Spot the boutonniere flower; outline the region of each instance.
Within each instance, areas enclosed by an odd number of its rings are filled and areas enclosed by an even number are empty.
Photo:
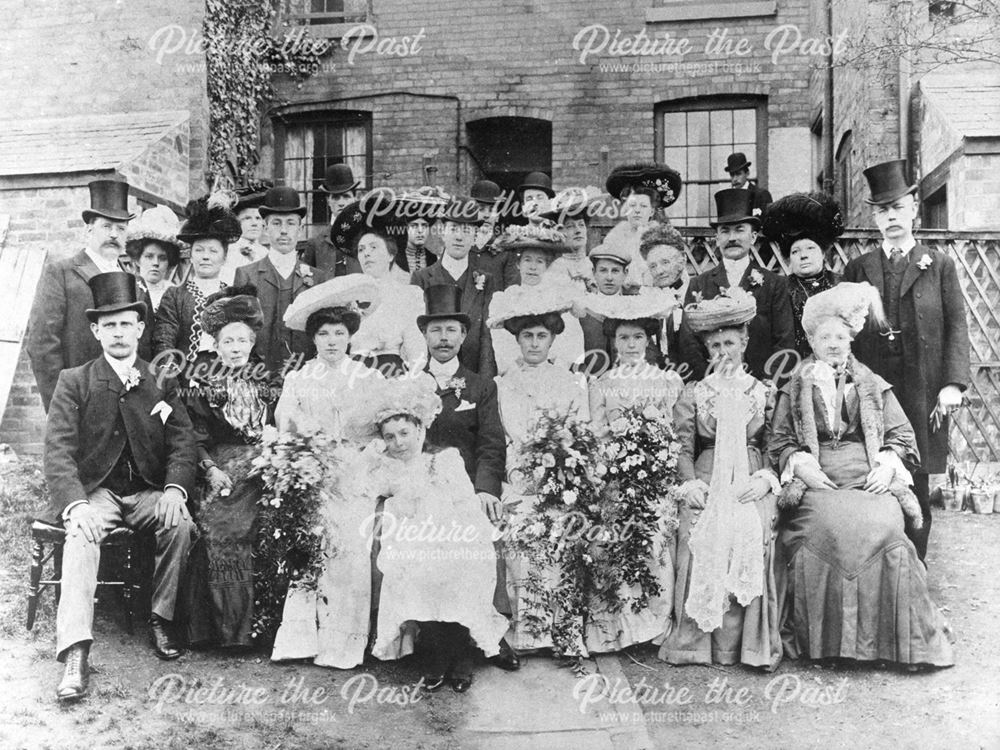
[[[141,380],[141,374],[137,368],[133,366],[130,368],[124,381],[124,390],[127,392],[138,386]]]
[[[307,264],[299,264],[297,272],[299,276],[302,280],[305,286],[309,287],[313,285],[314,281],[312,269]]]
[[[473,273],[473,278],[475,285],[477,291],[483,291],[484,289],[487,278],[486,274],[477,271]]]
[[[760,271],[756,269],[751,272],[750,277],[750,282],[752,286],[756,287],[762,285],[764,281],[764,277]]]
[[[466,382],[464,378],[458,377],[450,378],[445,385],[445,390],[453,389],[457,399],[461,400],[461,395],[462,391],[466,386]]]
[[[757,217],[761,216],[762,212],[763,211],[759,208],[756,208],[752,209],[752,216]]]
[[[917,263],[918,268],[922,271],[927,270],[931,265],[933,261],[929,254],[925,253],[919,260]]]

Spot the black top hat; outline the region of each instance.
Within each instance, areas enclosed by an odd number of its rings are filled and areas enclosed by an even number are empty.
[[[88,281],[94,300],[94,307],[85,310],[86,317],[94,324],[103,315],[129,310],[134,310],[138,312],[141,320],[145,320],[147,309],[145,303],[138,300],[136,277],[131,274],[123,272],[108,272],[95,275]]]
[[[190,201],[185,208],[186,218],[177,237],[182,242],[192,243],[199,239],[215,239],[227,245],[239,239],[242,233],[242,228],[236,216],[225,203],[220,202],[222,196],[215,194]]]
[[[360,182],[354,178],[352,169],[346,164],[339,163],[328,166],[326,170],[323,182],[318,187],[319,191],[335,195],[346,193],[357,188]]]
[[[393,255],[405,249],[407,241],[407,229],[408,223],[398,201],[391,190],[376,189],[359,200],[347,205],[337,216],[333,223],[331,237],[340,250],[349,256],[356,257],[358,243],[365,232],[374,231],[388,235],[395,242],[395,247],[389,247],[389,252]]]
[[[237,201],[233,209],[235,214],[239,214],[242,210],[250,208],[258,208],[263,205],[267,190],[273,187],[273,183],[266,181],[255,182],[236,188]]]
[[[760,209],[753,208],[753,194],[747,190],[735,188],[721,190],[715,193],[715,198],[717,209],[717,219],[709,224],[714,227],[725,224],[750,223],[759,228],[760,224]]]
[[[683,181],[680,173],[665,164],[650,162],[643,162],[633,164],[616,166],[606,179],[606,188],[609,194],[620,199],[627,188],[634,189],[654,190],[659,197],[659,204],[665,208],[673,204],[678,198],[682,188]]]
[[[479,205],[473,198],[465,197],[454,197],[442,208],[439,217],[439,221],[445,222],[445,221],[462,224],[480,224],[479,211]]]
[[[866,203],[873,205],[880,205],[890,203],[903,196],[916,192],[919,187],[915,184],[910,184],[906,177],[906,160],[900,159],[881,163],[864,170],[863,174],[868,182],[871,196],[865,199]]]
[[[469,316],[461,310],[462,289],[456,285],[445,284],[429,286],[425,289],[424,294],[426,309],[426,314],[417,317],[417,324],[419,328],[423,329],[429,321],[435,320],[448,319],[459,321],[468,328],[471,324]]]
[[[471,197],[478,203],[487,205],[492,207],[500,198],[503,192],[499,185],[493,181],[484,179],[478,181],[473,184],[470,190]]]
[[[552,187],[552,182],[550,177],[543,172],[538,171],[528,173],[516,190],[519,194],[528,189],[534,189],[541,190],[550,198],[554,197],[555,193]]]
[[[88,224],[97,217],[102,217],[117,221],[127,222],[134,218],[134,214],[128,212],[127,206],[129,187],[128,183],[120,180],[97,180],[89,183],[88,187],[90,192],[90,208],[83,210],[82,215],[83,221]]]
[[[741,171],[745,169],[750,170],[751,162],[747,160],[746,155],[741,152],[736,152],[731,154],[727,158],[727,163],[725,171],[731,175],[736,172]]]
[[[285,214],[294,213],[304,218],[307,211],[306,207],[301,205],[298,191],[291,187],[281,186],[268,189],[259,208],[260,216],[265,219],[272,214]]]

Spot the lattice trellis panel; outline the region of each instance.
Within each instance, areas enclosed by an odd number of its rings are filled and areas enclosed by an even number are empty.
[[[955,260],[966,305],[970,339],[970,384],[967,393],[968,407],[961,409],[952,421],[950,436],[950,452],[957,461],[1000,462],[1000,232],[952,232],[928,230],[916,232],[918,242],[946,253]],[[700,227],[678,228],[688,241],[687,256],[689,273],[700,273],[716,265],[718,261],[714,246],[714,229]],[[831,261],[832,269],[841,273],[849,260],[881,246],[880,234],[873,230],[847,230],[834,246]],[[779,273],[787,273],[787,268],[776,246],[763,246],[752,251],[758,263]],[[602,238],[611,227],[595,226],[593,230]]]

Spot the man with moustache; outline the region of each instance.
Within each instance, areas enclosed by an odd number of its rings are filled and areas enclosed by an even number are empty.
[[[772,201],[772,195],[765,189],[758,187],[755,181],[749,178],[751,163],[742,152],[736,152],[727,156],[727,163],[725,171],[729,174],[732,188],[745,190],[752,196],[751,207],[763,211]]]
[[[263,259],[237,269],[234,283],[236,287],[255,286],[262,310],[264,323],[257,336],[254,350],[265,362],[269,372],[279,374],[299,367],[309,349],[310,341],[303,331],[292,331],[283,323],[284,314],[289,304],[304,290],[331,277],[328,272],[298,261],[296,243],[306,211],[300,204],[298,192],[290,187],[276,187],[268,190],[259,211],[265,222],[265,232],[269,241],[269,252]]]
[[[196,530],[185,503],[195,486],[196,454],[193,428],[172,379],[155,377],[148,363],[137,357],[137,345],[144,326],[145,303],[138,299],[134,276],[120,271],[96,274],[89,280],[93,300],[83,313],[102,352],[93,361],[61,371],[51,400],[46,429],[44,467],[51,503],[47,520],[66,526],[57,617],[56,657],[66,665],[56,694],[60,701],[74,701],[86,695],[95,594],[102,541],[116,525],[155,532],[156,557],[152,597],[151,635],[155,654],[166,661],[182,655],[172,631],[178,589]]]
[[[329,220],[330,226],[327,231],[302,243],[299,248],[301,259],[305,264],[320,269],[331,277],[361,272],[357,259],[345,253],[333,240],[333,224],[342,210],[357,199],[359,182],[354,176],[350,167],[345,164],[333,164],[327,168],[324,179],[318,190],[326,195],[327,204],[330,214]]]
[[[91,331],[84,311],[92,306],[93,298],[88,282],[95,274],[123,270],[119,260],[126,250],[127,223],[134,217],[127,208],[129,186],[126,182],[114,180],[98,180],[89,183],[91,207],[82,212],[86,235],[86,248],[69,258],[48,263],[39,282],[30,316],[26,339],[28,355],[44,409],[48,410],[59,374],[64,369],[81,365],[100,355],[101,348]],[[139,343],[140,356],[149,357],[151,327],[147,324]],[[148,303],[142,320],[148,324]]]
[[[906,529],[907,536],[913,541],[921,560],[925,559],[931,523],[928,474],[945,472],[948,455],[949,414],[961,405],[969,380],[970,365],[969,342],[965,305],[954,261],[947,254],[916,243],[912,229],[918,213],[917,186],[909,184],[905,176],[906,160],[895,160],[876,165],[864,171],[872,196],[865,200],[872,206],[875,222],[883,237],[882,246],[850,261],[845,270],[844,281],[870,283],[880,292],[889,326],[888,332],[867,324],[851,345],[857,358],[890,383],[916,435],[921,464],[913,473],[914,490],[920,504],[924,521],[921,530]]]
[[[795,352],[794,323],[787,279],[757,265],[750,257],[750,251],[756,241],[760,226],[760,210],[753,207],[751,193],[741,189],[726,189],[715,193],[718,218],[712,225],[716,230],[716,244],[722,256],[721,263],[691,280],[685,296],[685,306],[699,299],[712,299],[731,286],[740,286],[756,298],[757,315],[749,324],[749,339],[745,358],[749,373],[759,380],[791,375],[767,368],[768,359],[780,352]],[[692,337],[680,343],[683,361],[687,365],[694,380],[703,379],[708,365],[708,356],[701,342]]]
[[[424,291],[426,307],[425,314],[418,316],[417,323],[427,343],[429,357],[426,369],[437,383],[442,409],[427,431],[427,443],[440,448],[452,447],[458,449],[469,477],[490,520],[497,525],[502,521],[501,486],[505,474],[506,440],[499,413],[497,390],[494,380],[475,373],[461,363],[459,354],[471,320],[462,310],[462,289],[452,284],[428,286]],[[498,581],[493,601],[498,611],[510,615],[510,606],[507,598],[502,556],[498,556]],[[521,665],[516,654],[504,640],[499,654],[490,660],[502,669],[515,670]]]
[[[472,198],[454,198],[443,208],[439,222],[445,250],[436,264],[413,273],[411,283],[426,291],[430,286],[445,285],[458,286],[461,290],[461,310],[469,319],[467,335],[461,346],[459,357],[465,368],[491,379],[497,372],[490,333],[486,323],[489,306],[493,293],[504,289],[504,273],[500,256],[485,252],[475,254],[470,252],[474,241],[479,220],[479,207]]]

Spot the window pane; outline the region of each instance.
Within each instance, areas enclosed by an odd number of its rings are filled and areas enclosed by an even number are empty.
[[[756,109],[742,109],[734,111],[734,127],[735,139],[746,142],[747,141],[756,141]]]
[[[683,147],[673,147],[669,148],[665,148],[663,154],[663,162],[681,172],[682,177],[688,178],[689,170],[687,167],[686,159],[687,149]]]
[[[663,137],[663,144],[665,148],[676,146],[682,146],[686,144],[686,116],[683,112],[669,113],[663,113],[662,125]]]
[[[694,145],[708,144],[710,141],[710,134],[707,111],[696,111],[688,113],[688,143]]]
[[[689,149],[689,160],[688,164],[689,174],[685,177],[689,180],[694,180],[698,181],[711,179],[710,153],[711,149],[707,146],[694,146]]]
[[[711,135],[711,142],[715,144],[720,144],[731,143],[733,140],[733,130],[732,126],[733,118],[733,114],[730,109],[710,112]]]

